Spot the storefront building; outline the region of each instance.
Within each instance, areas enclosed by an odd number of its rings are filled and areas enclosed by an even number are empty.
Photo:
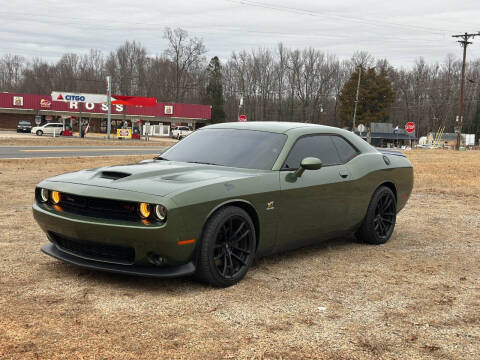
[[[80,122],[84,127],[88,126],[90,132],[107,133],[107,113],[108,109],[106,104],[54,101],[53,102],[50,95],[25,94],[17,93],[0,93],[0,129],[16,129],[19,120],[28,120],[34,126],[39,122],[43,124],[50,122],[61,122],[70,127],[75,131],[79,131]],[[156,106],[146,107],[115,105],[111,105],[112,133],[118,128],[127,127],[134,127],[140,129],[142,124],[149,123],[152,135],[168,135],[172,126],[184,125],[196,129],[205,125],[211,119],[211,107],[207,105],[157,102]]]

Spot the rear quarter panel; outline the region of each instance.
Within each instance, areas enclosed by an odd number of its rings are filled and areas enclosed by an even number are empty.
[[[391,183],[395,186],[397,201],[397,212],[401,210],[405,205],[411,193],[413,186],[413,169],[412,165],[408,159],[402,156],[391,155],[384,155],[374,152],[360,155],[350,161],[347,165],[352,175],[351,181],[352,187],[352,197],[350,215],[354,223],[358,225],[362,222],[373,194],[378,187],[385,183]],[[386,165],[383,156],[386,156],[390,161],[390,165]]]

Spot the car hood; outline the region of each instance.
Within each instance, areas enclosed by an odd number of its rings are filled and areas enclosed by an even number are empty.
[[[48,182],[57,182],[86,185],[138,192],[161,196],[186,190],[195,187],[201,187],[220,182],[227,182],[238,179],[257,176],[265,171],[261,170],[239,169],[213,165],[208,165],[169,161],[147,161],[135,164],[105,167],[84,170],[72,173],[68,173],[47,179]]]

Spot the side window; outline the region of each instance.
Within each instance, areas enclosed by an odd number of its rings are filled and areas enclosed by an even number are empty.
[[[315,135],[313,136],[308,136],[298,139],[291,150],[284,164],[283,168],[291,169],[300,167],[300,164],[303,159],[307,157],[318,157],[322,162],[323,166],[333,165],[341,163],[340,159],[330,136],[320,135]]]
[[[355,157],[358,153],[358,151],[347,141],[343,138],[339,136],[332,136],[332,139],[335,146],[339,154],[342,163],[345,163],[349,161]]]

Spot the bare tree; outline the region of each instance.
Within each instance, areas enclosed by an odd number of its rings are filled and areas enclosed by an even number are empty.
[[[173,30],[167,27],[164,32],[164,37],[168,42],[168,47],[165,51],[165,55],[174,64],[175,74],[175,79],[174,100],[178,102],[183,100],[188,89],[195,85],[199,85],[191,81],[196,78],[192,74],[197,73],[205,68],[205,57],[206,49],[201,39],[195,38],[191,38],[185,30],[178,28]]]
[[[0,89],[7,91],[14,91],[19,89],[25,64],[25,59],[22,57],[17,55],[7,54],[0,59]]]

